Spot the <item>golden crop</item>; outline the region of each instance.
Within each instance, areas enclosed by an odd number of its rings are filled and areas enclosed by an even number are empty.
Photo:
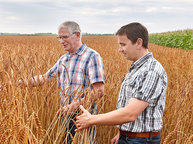
[[[64,52],[62,47],[55,37],[56,36],[0,36],[0,85],[3,85],[3,89],[0,93],[0,143],[24,143],[35,144],[33,143],[56,144],[61,143],[61,141],[66,142],[65,136],[69,135],[68,128],[61,124],[61,118],[58,113],[60,106],[60,97],[56,82],[52,81],[42,86],[34,87],[19,87],[7,84],[9,81],[16,82],[20,79],[30,78],[35,75],[44,74],[47,70],[53,66],[58,59]],[[168,84],[166,106],[163,119],[163,128],[161,132],[162,139],[162,143],[167,144],[189,144],[193,142],[193,51],[189,50],[189,51],[178,49],[159,46],[153,44],[149,44],[149,51],[153,52],[155,58],[159,60],[166,70],[168,75]],[[131,62],[127,61],[118,51],[118,46],[116,37],[112,36],[83,36],[83,40],[87,45],[100,53],[103,59],[106,80],[105,85],[105,96],[97,102],[98,104],[98,112],[101,113],[108,112],[116,108],[116,103],[121,83],[124,77],[129,69]],[[97,142],[100,144],[105,144],[110,143],[110,139],[116,134],[117,130],[115,126],[97,126]],[[77,133],[73,139],[75,144],[86,144],[90,143],[88,135],[88,130],[84,130],[84,131]],[[89,109],[89,103],[84,103],[85,107]]]

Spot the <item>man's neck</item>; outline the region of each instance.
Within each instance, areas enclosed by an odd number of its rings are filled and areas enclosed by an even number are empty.
[[[75,49],[71,52],[68,53],[73,54],[82,46],[82,42],[81,41],[79,42],[75,45]]]
[[[149,53],[148,49],[143,49],[143,50],[139,52],[139,53],[133,61],[134,62],[138,60],[144,56]]]

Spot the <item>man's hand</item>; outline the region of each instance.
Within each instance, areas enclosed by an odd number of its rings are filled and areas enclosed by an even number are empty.
[[[118,144],[118,141],[120,133],[118,132],[116,136],[115,137],[111,139],[111,144]]]
[[[78,102],[72,102],[72,103],[67,105],[63,107],[62,108],[60,112],[61,114],[61,116],[67,115],[68,116],[72,114],[77,110],[79,106]]]
[[[89,123],[89,121],[92,116],[81,104],[80,107],[80,108],[83,112],[83,114],[79,115],[81,116],[76,117],[76,123],[78,127],[79,128],[74,131],[78,131],[82,129],[88,128],[88,127],[92,125]]]

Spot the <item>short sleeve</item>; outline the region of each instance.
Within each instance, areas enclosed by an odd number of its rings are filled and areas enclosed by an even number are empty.
[[[57,71],[58,67],[59,63],[58,65],[59,62],[59,60],[55,65],[46,72],[46,76],[49,78],[56,77],[57,75]]]
[[[161,95],[163,91],[163,81],[162,79],[158,73],[154,71],[148,71],[138,76],[137,80],[138,78],[138,84],[133,89],[133,95],[132,97],[140,99],[149,103],[154,103]]]
[[[88,68],[87,71],[88,69],[89,79],[91,84],[98,82],[103,82],[104,84],[105,80],[104,73],[104,68],[101,56],[99,54],[96,54],[92,55],[92,56],[88,64]]]

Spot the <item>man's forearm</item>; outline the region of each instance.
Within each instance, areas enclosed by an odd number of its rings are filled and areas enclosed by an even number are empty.
[[[70,102],[72,103],[64,107],[68,107],[69,111],[73,111],[77,109],[80,105],[84,105],[84,107],[86,103],[87,106],[85,107],[89,107],[93,105],[95,101],[102,97],[104,94],[104,84],[102,83],[96,83],[91,86],[93,86],[93,90],[91,91],[90,92],[90,93],[85,94],[85,97],[81,98],[82,95],[79,95],[81,96],[74,99],[72,100],[74,101]]]
[[[91,115],[89,124],[90,123],[92,125],[116,125],[130,122],[135,121],[140,114],[140,113],[144,111],[144,110],[149,104],[150,103],[140,100],[139,100],[135,98],[131,98],[129,104],[123,108],[118,109],[104,114],[95,115]]]
[[[124,108],[120,108],[122,109],[111,111],[113,112],[106,113],[104,114],[92,115],[89,121],[90,124],[93,125],[116,125],[130,122],[134,120],[133,118],[132,120],[132,116],[130,117],[129,117],[127,112],[125,111],[128,111]]]
[[[98,82],[93,84],[92,83],[93,89],[88,97],[88,99],[89,99],[91,103],[93,103],[97,100],[103,97],[104,95],[104,83],[102,82]]]
[[[34,87],[40,85],[42,85],[45,81],[47,78],[45,75],[39,75],[35,76],[29,79],[19,80],[18,85],[21,86],[28,86],[29,85]]]

